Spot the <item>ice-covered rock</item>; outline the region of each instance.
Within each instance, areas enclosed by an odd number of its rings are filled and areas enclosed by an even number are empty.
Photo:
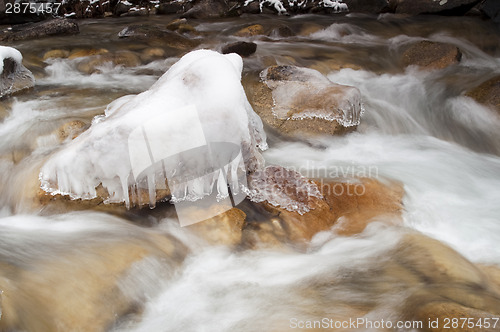
[[[0,98],[6,95],[11,94],[24,89],[34,87],[34,76],[29,70],[22,65],[22,54],[17,50],[10,47],[0,46]]]
[[[328,134],[332,135],[344,133],[355,129],[360,122],[362,112],[360,91],[355,87],[342,85],[333,83],[316,70],[291,66],[275,66],[265,69],[261,74],[261,81],[251,88],[251,101],[257,113],[262,117],[263,121],[283,134],[288,135],[304,134],[309,135]]]
[[[40,178],[42,189],[53,194],[63,194],[75,199],[90,199],[101,196],[107,204],[124,202],[129,206],[140,203],[140,194],[145,190],[149,195],[150,205],[155,205],[158,190],[168,191],[174,202],[194,201],[216,192],[217,200],[228,198],[228,186],[234,195],[246,184],[246,174],[260,168],[263,164],[263,159],[258,149],[267,149],[266,139],[260,118],[253,112],[240,82],[243,63],[241,57],[235,54],[223,55],[213,51],[199,50],[187,54],[169,69],[147,92],[120,98],[110,104],[103,115],[95,118],[90,128],[50,157],[41,169]]]

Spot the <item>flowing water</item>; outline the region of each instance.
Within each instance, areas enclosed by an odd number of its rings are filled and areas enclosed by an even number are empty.
[[[244,60],[244,82],[253,79],[269,64],[291,64],[318,69],[333,82],[355,86],[361,90],[365,112],[357,132],[341,137],[323,137],[305,142],[292,140],[269,134],[270,149],[263,154],[267,163],[294,167],[309,175],[320,169],[371,169],[373,178],[399,180],[405,187],[403,225],[371,224],[361,235],[350,237],[335,236],[331,231],[317,234],[305,252],[288,249],[237,250],[228,246],[211,246],[185,228],[180,228],[168,206],[153,210],[91,209],[83,205],[44,205],[37,201],[38,173],[43,162],[63,145],[53,132],[68,121],[79,120],[88,124],[118,97],[147,90],[184,52],[147,40],[137,41],[118,39],[117,33],[129,24],[166,24],[172,17],[130,18],[80,21],[81,34],[12,43],[23,54],[25,65],[36,75],[36,88],[0,102],[0,331],[282,331],[298,326],[297,322],[326,318],[341,321],[362,317],[370,321],[417,319],[427,303],[451,300],[463,305],[499,315],[500,293],[481,270],[484,265],[500,267],[500,115],[464,96],[463,92],[500,73],[500,32],[488,22],[472,17],[449,18],[347,15],[336,17],[306,15],[288,18],[260,16],[194,22],[202,48],[216,49],[223,43],[238,40],[233,33],[250,24],[259,23],[271,32],[267,38],[252,38],[259,46],[256,54]],[[129,50],[139,54],[150,47],[163,48],[164,56],[132,67],[106,66],[91,74],[78,71],[79,59],[41,59],[46,50],[104,48],[110,51]],[[414,68],[402,69],[399,60],[402,48],[409,43],[424,39],[457,45],[464,53],[460,64],[439,71],[425,72]],[[282,38],[283,25],[289,27],[296,35]],[[382,328],[362,326],[360,330],[390,330]],[[409,325],[398,330],[419,330]]]

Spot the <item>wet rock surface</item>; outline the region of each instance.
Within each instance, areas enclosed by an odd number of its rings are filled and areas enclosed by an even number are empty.
[[[40,38],[57,35],[62,35],[75,34],[79,33],[78,25],[74,22],[67,19],[59,18],[40,22],[14,26],[12,29],[0,32],[0,41],[11,41],[35,39]]]
[[[246,57],[251,55],[256,52],[257,48],[257,44],[250,42],[236,42],[232,43],[226,44],[222,46],[221,51],[223,54],[234,53],[238,54],[243,57]]]
[[[422,69],[427,70],[443,69],[451,65],[457,64],[461,60],[462,54],[460,50],[456,46],[448,44],[426,41],[421,41],[410,46],[402,53],[402,62],[404,66],[416,65]]]
[[[362,112],[360,92],[357,88],[336,84],[330,81],[317,71],[310,69],[291,66],[274,66],[268,68],[260,74],[262,80],[249,87],[249,99],[257,113],[265,123],[282,134],[294,136],[306,135],[338,135],[353,131],[359,123]]]
[[[488,80],[476,87],[465,93],[465,95],[472,98],[478,102],[485,105],[493,108],[500,113],[500,76],[498,76]]]
[[[141,25],[132,25],[125,28],[117,34],[119,38],[123,38],[139,40],[156,40],[164,46],[167,46],[175,49],[188,50],[197,46],[200,42],[195,39],[186,37],[178,33],[172,31],[167,28],[162,28],[157,26]]]
[[[0,98],[34,87],[35,82],[33,74],[25,67],[20,63],[11,58],[7,57],[5,58],[0,58],[0,61],[2,61],[2,67],[0,71]]]

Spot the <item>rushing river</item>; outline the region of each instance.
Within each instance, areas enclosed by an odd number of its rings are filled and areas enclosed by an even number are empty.
[[[0,318],[0,331],[283,331],[297,327],[299,321],[330,319],[341,321],[362,317],[371,321],[416,319],[427,303],[448,300],[500,316],[500,292],[482,272],[486,265],[500,267],[500,115],[463,96],[463,92],[500,73],[500,33],[492,24],[473,17],[428,17],[412,18],[383,15],[377,17],[353,15],[335,17],[306,15],[288,18],[264,15],[194,22],[202,48],[217,49],[221,44],[239,39],[233,33],[250,24],[258,23],[275,32],[264,38],[252,38],[258,45],[257,54],[244,59],[243,82],[250,80],[269,64],[290,64],[318,69],[333,82],[355,86],[361,91],[365,111],[357,131],[342,137],[322,137],[305,142],[268,135],[269,149],[264,154],[267,163],[293,167],[314,173],[315,169],[348,168],[377,170],[370,176],[400,181],[405,187],[403,225],[372,224],[359,236],[342,237],[326,231],[316,235],[305,252],[288,249],[237,250],[227,246],[211,246],[179,225],[165,206],[154,209],[110,211],[52,205],[44,206],[37,203],[38,175],[42,163],[62,145],[52,133],[63,124],[75,119],[89,124],[110,102],[123,95],[146,91],[184,52],[164,47],[164,56],[133,67],[110,66],[90,75],[78,70],[78,59],[41,59],[51,49],[73,50],[84,49],[130,50],[139,54],[148,47],[161,47],[147,40],[133,41],[118,38],[117,33],[130,24],[166,24],[173,17],[128,18],[79,21],[81,34],[12,43],[23,54],[25,66],[36,75],[36,87],[26,93],[0,101],[0,312],[17,314]],[[454,44],[464,52],[459,65],[437,71],[402,70],[399,64],[400,47],[424,39]],[[285,25],[298,34],[285,38],[278,34]],[[364,326],[360,330],[386,330],[390,328]],[[400,331],[421,330],[407,326]]]

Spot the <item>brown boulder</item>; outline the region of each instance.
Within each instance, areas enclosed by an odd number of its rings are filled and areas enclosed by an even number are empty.
[[[277,166],[268,166],[262,173],[251,176],[249,185],[258,189],[253,198],[254,201],[262,201],[254,208],[264,210],[268,214],[264,221],[248,220],[243,231],[243,241],[246,246],[275,246],[283,243],[304,246],[319,232],[331,229],[338,235],[349,236],[361,233],[370,222],[376,220],[392,223],[400,221],[402,206],[401,200],[404,192],[401,185],[396,183],[385,184],[373,179],[364,178],[352,183],[331,180],[327,181],[311,181],[294,171]]]
[[[107,63],[111,63],[115,66],[132,67],[140,66],[141,62],[140,57],[133,52],[129,51],[120,51],[114,54],[108,53],[104,53],[100,55],[94,56],[90,56],[78,63],[77,68],[80,71],[87,74],[91,74],[99,71],[99,67],[103,66]]]
[[[224,245],[233,246],[237,245],[241,242],[242,234],[242,229],[245,222],[246,216],[244,212],[237,208],[232,209],[224,212],[214,217],[186,227],[186,228],[206,240],[208,243],[216,245]]]
[[[401,60],[402,64],[406,67],[412,65],[418,66],[422,69],[428,70],[443,69],[451,65],[458,63],[461,59],[462,53],[456,46],[448,44],[428,41],[419,41],[421,42],[414,43],[403,52]]]
[[[166,26],[167,29],[173,31],[180,32],[178,33],[194,32],[196,31],[194,27],[191,25],[187,23],[187,19],[185,18],[179,18],[181,19],[176,19],[168,23]]]
[[[69,139],[73,139],[75,138],[89,127],[82,121],[78,120],[74,120],[64,124],[60,127],[58,128],[57,133],[58,137],[60,141],[64,141],[69,138]]]
[[[255,24],[241,29],[234,35],[241,37],[250,37],[259,35],[263,35],[265,34],[265,30],[263,26],[259,24]]]
[[[43,56],[43,61],[47,60],[51,58],[66,58],[69,56],[70,52],[66,50],[59,49],[55,49],[53,50],[47,51]]]
[[[321,134],[334,135],[343,134],[355,130],[359,123],[362,112],[360,92],[357,88],[333,83],[316,70],[291,66],[273,66],[261,72],[261,81],[249,85],[247,93],[250,101],[255,111],[265,123],[282,134],[289,136],[312,136]]]
[[[0,331],[12,331],[16,330],[48,332],[57,331],[103,331],[124,316],[141,312],[138,298],[147,292],[147,286],[136,280],[139,273],[138,268],[147,268],[150,261],[160,261],[166,271],[165,276],[181,264],[188,251],[180,241],[168,235],[153,234],[145,229],[128,224],[113,217],[100,214],[89,214],[87,218],[103,219],[109,226],[87,231],[87,237],[83,229],[79,231],[67,231],[64,236],[55,233],[37,238],[36,230],[28,237],[32,245],[21,254],[20,264],[12,264],[0,255],[0,280],[2,317],[0,324]],[[73,242],[64,246],[65,250],[61,250],[61,245],[66,242]],[[0,246],[0,251],[6,252],[7,247]],[[69,218],[67,222],[76,222]],[[26,230],[24,236],[30,235]]]
[[[482,104],[492,107],[500,113],[500,76],[497,76],[488,80],[475,88],[471,89],[470,91],[466,92],[466,96],[470,97]]]
[[[102,49],[78,49],[74,50],[68,55],[68,59],[73,59],[98,55],[109,53],[109,51],[105,49],[101,48]]]

